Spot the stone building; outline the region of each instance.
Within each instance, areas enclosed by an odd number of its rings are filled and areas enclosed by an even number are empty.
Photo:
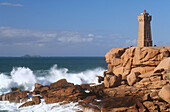
[[[145,9],[144,8],[144,13],[140,13],[142,14],[138,16],[139,26],[138,32],[138,36],[137,47],[147,47],[152,46],[152,43],[151,30],[150,22],[152,18],[151,14],[150,16],[148,12],[147,14]]]

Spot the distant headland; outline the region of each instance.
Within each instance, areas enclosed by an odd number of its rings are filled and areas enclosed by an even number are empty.
[[[39,55],[32,55],[26,54],[23,56],[20,57],[27,57],[25,58],[34,57],[42,57]]]

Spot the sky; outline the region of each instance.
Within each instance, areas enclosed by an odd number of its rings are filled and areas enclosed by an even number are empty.
[[[153,43],[158,46],[170,46],[170,6],[170,1],[168,0],[101,0],[0,0],[0,56],[22,56],[26,54],[34,55],[49,56],[105,56],[106,53],[113,48],[122,47],[126,47],[132,45],[136,46],[138,34],[138,24],[137,16],[143,13],[144,8],[152,16],[151,27]]]

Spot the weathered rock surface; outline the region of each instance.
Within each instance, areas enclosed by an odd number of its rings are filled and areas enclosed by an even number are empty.
[[[34,101],[34,104],[40,104],[41,103],[40,96],[36,96],[32,97],[32,99],[33,103]]]
[[[10,89],[13,91],[11,92],[20,92],[22,90],[19,88],[14,87]]]
[[[121,81],[121,75],[118,76],[114,75],[107,74],[104,78],[104,83],[105,87],[114,87],[120,85]]]
[[[170,85],[167,85],[165,86],[160,90],[159,95],[161,98],[170,104]]]
[[[143,104],[147,109],[147,110],[151,112],[152,111],[158,112],[158,108],[157,107],[153,102],[149,101],[145,101]]]
[[[72,83],[68,83],[66,79],[62,79],[54,83],[51,83],[50,85],[50,89],[60,88],[65,87],[69,87],[70,85],[70,87],[75,85]]]
[[[105,55],[106,61],[108,64],[108,71],[112,71],[115,75],[121,74],[123,80],[126,80],[128,74],[129,74],[132,72],[139,72],[142,74],[146,73],[150,71],[153,71],[158,64],[164,59],[168,58],[170,56],[170,50],[166,49],[168,48],[149,47],[126,47],[122,48],[115,48],[111,50]],[[162,62],[162,64],[166,70],[168,63],[169,65],[169,61],[167,62]],[[170,59],[166,59],[168,60]],[[166,69],[165,67],[166,65]]]
[[[20,108],[24,107],[31,106],[35,104],[33,101],[28,101],[30,102],[27,102],[23,104],[20,106],[18,107]]]
[[[130,86],[131,86],[139,80],[138,75],[141,73],[137,72],[131,72],[127,77],[127,81]]]
[[[135,96],[137,100],[134,101],[138,101],[137,102],[131,106],[127,104],[123,106],[120,105],[124,103],[122,100],[121,103],[117,103],[118,107],[111,107],[111,105],[106,107],[99,108],[100,110],[105,111],[135,111],[133,112],[141,111],[139,112],[152,111],[156,112],[165,111],[169,111],[170,109],[169,103],[170,101],[169,95],[170,91],[170,87],[166,86],[170,84],[170,56],[170,50],[166,48],[160,47],[131,47],[129,48],[118,48],[110,50],[105,56],[106,57],[106,61],[108,64],[108,71],[104,72],[104,85],[108,88],[103,90],[103,91],[106,97],[110,99],[114,98],[118,98],[119,100],[122,98],[130,96]],[[120,84],[116,86],[112,86],[110,85],[115,83],[116,77],[119,75],[123,76],[122,77],[121,84]],[[110,74],[112,71],[114,75],[110,75],[106,74],[109,72]],[[100,107],[99,104],[96,103],[97,107]],[[110,100],[108,103],[110,104]],[[115,101],[118,102],[120,101]]]
[[[40,94],[45,100],[46,103],[55,103],[65,101],[70,101],[77,102],[79,100],[84,99],[82,98],[86,97],[86,93],[85,93],[83,88],[79,85],[75,85],[71,83],[69,83],[65,80],[67,79],[62,79],[54,83],[50,84],[50,89],[46,91],[44,91],[41,93]]]
[[[154,73],[155,72],[159,71],[161,72],[163,71],[161,70],[170,71],[170,57],[168,58],[167,58],[161,61],[159,65],[154,69]]]
[[[2,97],[3,100],[11,102],[20,103],[20,100],[24,98],[28,97],[27,92],[28,91],[17,92],[13,91],[15,92],[8,93],[4,96],[4,100]]]

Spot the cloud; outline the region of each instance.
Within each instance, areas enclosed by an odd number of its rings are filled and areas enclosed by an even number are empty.
[[[85,43],[93,41],[93,38],[88,36],[87,33],[83,33],[79,31],[57,31],[59,30],[54,31],[42,30],[38,30],[20,29],[8,27],[0,27],[0,40],[1,46],[4,45],[24,46],[28,46],[35,45],[39,47],[41,47],[52,44],[57,44],[65,42],[68,43]]]
[[[88,37],[94,37],[94,34],[90,34],[92,33],[88,34]]]
[[[10,38],[17,37],[52,37],[50,38],[56,37],[57,34],[53,32],[52,33],[48,32],[40,31],[29,30],[23,29],[19,29],[7,27],[0,27],[0,34],[5,37],[12,37]]]
[[[6,6],[10,6],[21,7],[24,5],[20,4],[14,4],[6,2],[2,2],[1,4],[0,2],[0,5]]]
[[[94,37],[96,38],[101,38],[105,37],[101,35],[97,35],[97,36]]]
[[[131,45],[137,44],[135,43],[137,42],[136,39],[132,40],[128,40],[130,39],[126,40],[126,44]]]
[[[98,55],[95,53],[102,53],[104,56],[104,53],[112,48],[117,47],[122,47],[126,45],[126,43],[133,43],[136,41],[131,39],[130,39],[126,41],[127,42],[121,40],[125,40],[128,38],[124,38],[123,35],[111,33],[94,31],[87,31],[57,30],[40,30],[26,29],[22,29],[10,27],[4,27],[0,26],[0,48],[1,54],[5,56],[6,55],[10,56],[11,55],[17,55],[17,56],[25,54],[31,54],[50,55],[58,55],[62,56],[71,55],[69,56],[75,55],[79,55],[77,56],[91,54]]]
[[[93,40],[93,38],[82,38],[79,36],[76,36],[72,37],[59,37],[58,40],[62,42],[77,42],[75,43],[80,42],[89,42]]]

